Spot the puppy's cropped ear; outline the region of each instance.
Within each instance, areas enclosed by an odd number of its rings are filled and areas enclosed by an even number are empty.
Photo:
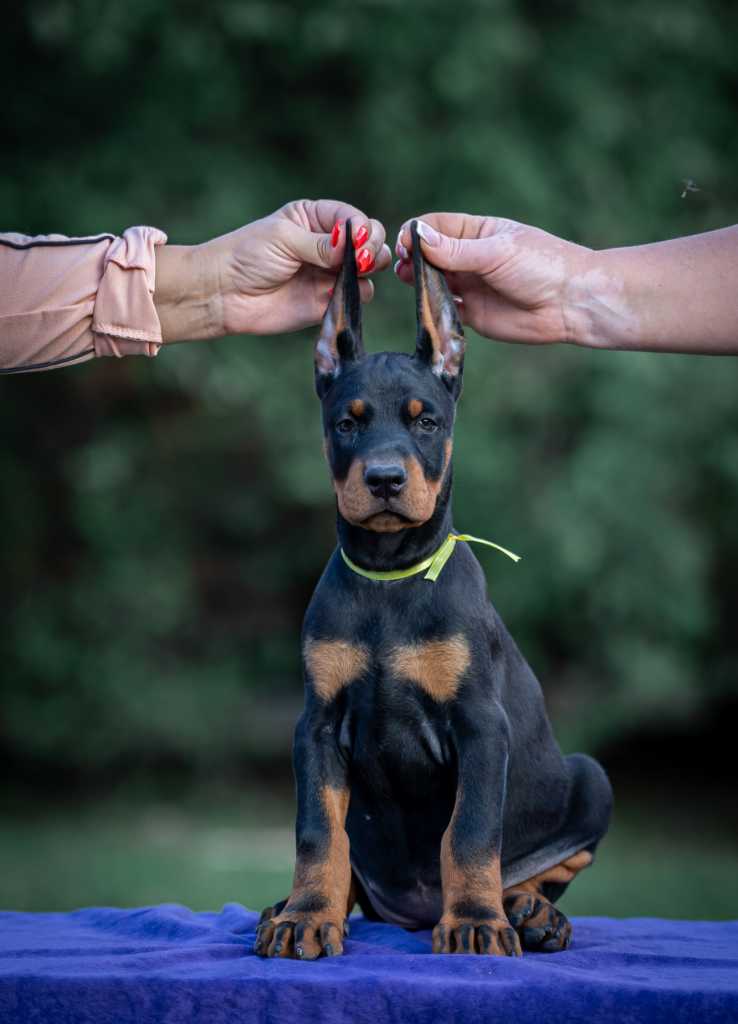
[[[364,355],[362,336],[360,293],[350,219],[346,224],[346,239],[343,265],[336,282],[332,297],[323,319],[320,334],[315,347],[315,379],[318,396],[322,399],[333,382],[340,374],[345,364],[360,360]]]
[[[423,255],[417,230],[417,221],[411,223],[412,248],[417,310],[417,338],[415,358],[430,365],[433,372],[442,379],[455,399],[461,393],[465,344],[463,328],[443,273],[427,261]]]

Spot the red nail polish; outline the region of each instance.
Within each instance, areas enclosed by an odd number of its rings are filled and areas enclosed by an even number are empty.
[[[328,292],[328,296],[329,298],[333,296],[334,292],[334,288],[330,288]]]
[[[339,221],[334,224],[331,235],[331,245],[334,249],[338,244],[340,236],[341,222]]]
[[[374,257],[368,249],[362,249],[358,254],[356,259],[358,268],[361,273],[367,273],[374,265]]]
[[[357,232],[353,240],[354,248],[358,248],[365,243],[369,235],[368,230],[365,225],[362,225]]]

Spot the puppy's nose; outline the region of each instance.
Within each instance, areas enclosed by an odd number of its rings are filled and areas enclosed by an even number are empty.
[[[364,481],[373,496],[386,499],[398,495],[403,489],[407,482],[407,472],[402,464],[374,464],[366,467],[364,474]]]

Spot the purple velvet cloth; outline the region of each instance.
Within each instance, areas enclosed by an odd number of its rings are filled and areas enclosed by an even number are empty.
[[[738,1021],[738,922],[687,922],[670,920],[585,918],[574,921],[574,940],[568,952],[524,955],[522,959],[464,955],[431,956],[429,932],[408,933],[395,926],[353,919],[345,956],[310,963],[261,959],[252,954],[256,915],[230,903],[219,913],[196,913],[175,904],[136,909],[90,908],[67,914],[0,913],[0,1021],[52,1024],[186,1024],[191,1021],[211,1024],[302,1021],[422,1024],[433,1022],[551,1022],[702,1024]]]

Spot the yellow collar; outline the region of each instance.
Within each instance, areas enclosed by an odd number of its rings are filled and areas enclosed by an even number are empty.
[[[341,547],[341,553],[343,560],[350,569],[361,576],[374,581],[395,581],[405,579],[427,570],[424,579],[435,582],[449,559],[453,553],[457,541],[463,541],[483,544],[498,550],[516,562],[520,560],[519,556],[493,542],[466,534],[459,534],[449,533],[439,548],[428,558],[405,569],[391,571],[372,571],[364,569],[352,562]]]

